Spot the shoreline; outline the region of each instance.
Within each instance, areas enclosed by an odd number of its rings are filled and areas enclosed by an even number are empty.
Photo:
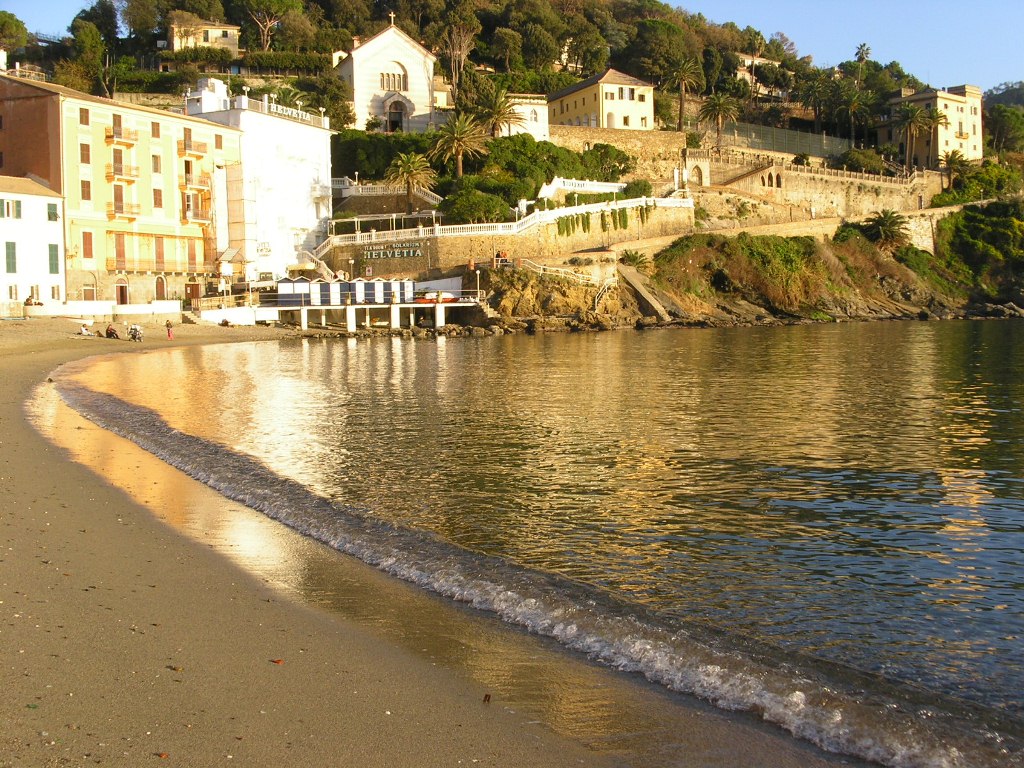
[[[2,416],[8,427],[0,441],[0,486],[5,498],[0,636],[11,652],[1,698],[6,726],[0,745],[0,766],[58,764],[64,761],[132,765],[165,756],[169,763],[207,765],[232,759],[255,765],[472,765],[634,765],[625,743],[589,745],[559,724],[564,714],[552,710],[539,719],[525,708],[482,699],[495,688],[471,675],[458,674],[415,646],[437,641],[455,617],[464,632],[492,632],[566,666],[613,680],[652,707],[675,705],[668,693],[552,649],[550,645],[372,572],[353,575],[364,583],[355,602],[410,598],[419,603],[401,620],[424,635],[402,644],[373,624],[285,594],[272,580],[247,572],[201,537],[190,539],[122,488],[136,474],[150,497],[171,491],[176,500],[202,488],[204,505],[217,495],[137,448],[99,430],[102,448],[86,449],[99,465],[109,467],[102,477],[68,457],[69,448],[54,446],[26,422],[22,404],[32,388],[63,362],[95,355],[188,345],[296,337],[285,330],[178,326],[173,342],[153,334],[144,345],[75,336],[72,322],[32,320],[0,327],[4,376]],[[682,752],[665,764],[809,766],[858,763],[826,755],[772,727],[722,713],[695,702],[675,713]],[[318,555],[326,550],[291,531]]]

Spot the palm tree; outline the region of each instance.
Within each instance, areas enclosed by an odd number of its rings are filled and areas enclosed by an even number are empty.
[[[901,106],[895,118],[895,127],[906,135],[906,147],[905,166],[910,170],[915,140],[918,133],[922,132],[929,124],[926,110],[918,104],[906,103]]]
[[[935,108],[929,108],[925,113],[924,129],[930,138],[930,144],[926,164],[933,165],[932,156],[932,149],[935,153],[934,163],[939,161],[938,152],[937,128],[941,127],[945,127],[949,125],[949,120],[945,113]]]
[[[872,100],[870,92],[865,92],[851,87],[848,80],[842,80],[836,94],[837,101],[836,110],[837,115],[845,115],[849,121],[849,134],[852,147],[856,145],[856,122],[864,122],[870,114],[870,109]]]
[[[694,57],[684,57],[669,74],[665,84],[677,85],[679,90],[679,99],[677,131],[684,132],[685,110],[685,102],[687,90],[704,86],[704,74],[702,65]]]
[[[884,209],[864,221],[863,229],[866,236],[884,250],[890,250],[909,242],[909,233],[906,217],[891,209]]]
[[[828,74],[821,70],[816,70],[798,86],[798,96],[802,105],[807,108],[812,110],[814,117],[814,131],[819,134],[822,130],[822,117],[830,95],[831,87],[831,79]]]
[[[716,147],[720,150],[722,129],[725,122],[735,121],[739,113],[740,105],[736,99],[723,93],[713,93],[702,104],[698,117],[702,121],[708,120],[714,122],[716,126]]]
[[[508,96],[506,89],[502,88],[496,88],[480,95],[476,108],[476,114],[483,126],[490,134],[493,139],[500,136],[503,127],[522,126],[525,122],[523,115],[517,111],[513,102]]]
[[[428,189],[432,187],[436,179],[436,173],[431,167],[426,156],[413,152],[407,153],[398,153],[386,170],[384,178],[386,183],[394,185],[401,185],[405,187],[406,191],[407,213],[412,213],[413,207],[412,197],[414,189],[418,187]]]
[[[871,54],[871,50],[867,43],[863,43],[857,46],[855,57],[858,64],[857,89],[860,89],[863,76],[863,66],[869,59]]]
[[[941,165],[945,168],[947,177],[947,189],[952,190],[954,185],[954,181],[963,178],[967,172],[970,165],[960,150],[952,150],[943,153],[941,160]]]
[[[432,159],[438,158],[446,163],[454,158],[456,166],[456,178],[463,177],[463,156],[475,157],[487,153],[486,145],[487,135],[482,125],[467,113],[457,113],[451,117],[438,132],[438,136],[434,145],[427,155]]]

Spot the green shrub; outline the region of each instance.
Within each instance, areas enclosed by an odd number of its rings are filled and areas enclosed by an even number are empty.
[[[653,190],[650,181],[645,179],[639,179],[628,182],[622,192],[623,199],[631,199],[643,197],[651,197]]]
[[[501,198],[472,189],[462,189],[447,197],[439,204],[438,208],[446,218],[446,223],[457,224],[499,222],[508,220],[510,216],[508,207]]]

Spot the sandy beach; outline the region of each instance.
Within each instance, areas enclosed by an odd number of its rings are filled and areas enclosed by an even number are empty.
[[[3,497],[0,560],[0,643],[5,650],[1,691],[0,766],[175,764],[179,765],[356,766],[529,765],[814,766],[858,764],[822,753],[751,717],[729,715],[698,703],[681,707],[675,697],[640,680],[605,670],[480,614],[460,608],[345,558],[245,508],[228,509],[231,503],[136,447],[68,413],[56,420],[60,446],[45,439],[26,419],[24,401],[61,363],[84,357],[188,345],[286,338],[289,330],[181,325],[170,342],[159,327],[147,327],[145,344],[76,336],[72,320],[56,319],[0,322],[0,493]],[[287,555],[271,563],[264,547],[253,570],[236,543],[221,541],[217,527],[261,526],[259,538]],[[636,745],[652,741],[671,745],[671,753],[635,761]],[[190,535],[184,518],[203,518]]]

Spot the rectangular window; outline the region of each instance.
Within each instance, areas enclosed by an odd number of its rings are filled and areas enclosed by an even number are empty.
[[[635,93],[635,88],[629,88],[628,91],[628,99],[631,100],[635,100],[636,92]]]
[[[18,200],[13,201],[9,200],[5,201],[0,201],[0,206],[3,210],[0,213],[0,218],[13,218],[18,219],[22,218],[22,201]]]
[[[210,41],[210,31],[208,30],[204,30],[203,33],[203,41],[207,43],[211,42]]]
[[[189,271],[194,272],[197,268],[197,262],[196,241],[191,239],[187,241],[187,251],[188,267]]]
[[[126,269],[125,256],[125,233],[114,233],[114,239],[116,268],[122,270]]]
[[[215,137],[215,148],[219,150],[223,149],[223,139],[222,135],[217,134]]]
[[[153,206],[156,210],[163,207],[162,189],[153,189]]]
[[[12,274],[17,271],[16,254],[16,244],[13,242],[6,242],[6,272]]]
[[[645,117],[641,117],[641,127],[647,127],[647,117],[643,116]]]
[[[610,91],[606,93],[606,99],[610,101],[615,100],[615,95],[613,91]]]
[[[638,97],[638,101],[642,103],[646,101],[646,95],[644,94],[639,94]]]
[[[223,30],[221,35],[223,38],[227,38],[229,35],[229,34],[228,30]]]
[[[160,138],[160,124],[157,122],[151,122],[151,133],[153,138]]]
[[[91,182],[88,180],[83,180],[80,182],[81,188],[81,199],[84,201],[91,201]]]
[[[47,217],[48,221],[53,222],[58,221],[58,213],[57,204],[51,203],[47,205]]]
[[[629,120],[630,120],[629,116],[625,116],[622,118],[623,122],[623,127],[629,127]]]
[[[60,286],[51,286],[51,299],[55,301],[60,301],[61,298],[60,293]]]
[[[161,173],[161,157],[158,155],[152,155],[152,169],[153,173]]]
[[[49,272],[54,275],[59,274],[59,269],[58,244],[49,244],[48,248],[49,250]]]
[[[82,232],[82,256],[86,259],[93,259],[93,241],[92,232]]]
[[[90,124],[89,114],[89,110],[85,108],[80,108],[79,113],[79,121],[80,125],[86,125],[86,126]]]
[[[619,86],[618,91],[618,99],[623,101],[624,97],[624,88]]]
[[[90,145],[86,143],[82,143],[80,146],[80,162],[83,164],[87,164],[91,162],[91,152]]]
[[[18,301],[18,291],[16,285],[9,285],[9,300],[14,301]]]
[[[164,238],[160,236],[154,236],[154,250],[155,262],[154,266],[157,271],[163,271],[165,267],[164,244]]]

